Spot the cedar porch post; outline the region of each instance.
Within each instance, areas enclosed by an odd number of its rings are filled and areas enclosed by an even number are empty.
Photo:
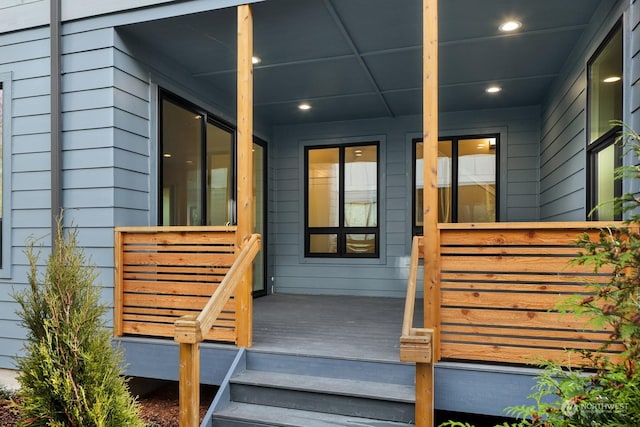
[[[250,5],[239,5],[237,9],[237,112],[237,245],[240,249],[244,242],[253,232],[253,219],[254,215],[253,198],[253,104],[253,67],[252,63],[253,49],[253,19]],[[236,295],[236,323],[237,345],[243,347],[250,347],[252,343],[252,270],[247,271]]]
[[[437,0],[423,0],[423,147],[424,177],[423,202],[424,268],[424,327],[433,329],[432,346],[433,350],[431,364],[416,363],[416,426],[434,426],[434,364],[439,358],[439,326],[440,296],[439,292],[440,272],[440,238],[438,228],[438,179],[437,175],[438,157],[438,25]]]

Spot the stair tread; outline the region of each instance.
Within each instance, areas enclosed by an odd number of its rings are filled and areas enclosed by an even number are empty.
[[[350,416],[346,416],[302,410],[235,402],[231,402],[228,406],[216,412],[215,419],[230,419],[247,421],[259,425],[275,425],[285,427],[295,427],[299,426],[310,427],[337,427],[341,426],[356,427],[391,427],[412,426],[413,424],[398,422],[378,420]]]
[[[298,391],[317,392],[357,397],[363,397],[391,401],[411,403],[415,403],[415,387],[411,386],[398,384],[336,378],[265,371],[247,370],[234,377],[231,381],[236,384],[250,385],[297,390]]]

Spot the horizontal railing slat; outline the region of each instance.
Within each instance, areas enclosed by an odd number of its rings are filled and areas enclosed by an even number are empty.
[[[586,284],[587,282],[598,283],[605,283],[609,281],[610,276],[605,274],[594,275],[590,273],[579,274],[560,272],[552,272],[540,273],[532,272],[528,273],[510,272],[501,272],[497,271],[484,273],[482,272],[468,272],[461,270],[456,272],[452,271],[443,271],[441,274],[441,281],[470,281],[504,283],[516,282],[529,283],[549,283]]]
[[[123,331],[125,334],[154,336],[163,337],[172,336],[175,326],[176,325],[170,324],[137,323],[129,322],[124,325]],[[214,341],[234,342],[235,338],[235,329],[216,328],[205,334],[204,339]]]
[[[206,296],[208,297],[217,289],[218,283],[194,283],[174,282],[164,281],[160,282],[142,281],[133,281],[125,280],[124,283],[128,293],[142,293],[164,295],[162,294],[199,296]]]
[[[123,274],[125,274],[129,277],[135,277],[136,274],[142,275],[149,274],[159,274],[168,275],[170,274],[183,275],[187,273],[191,275],[201,274],[206,276],[211,275],[220,275],[225,276],[229,269],[229,266],[170,266],[148,265],[139,266],[129,265],[123,266]]]
[[[116,258],[119,281],[117,293],[121,307],[115,312],[120,313],[119,330],[124,334],[174,337],[176,321],[185,316],[197,316],[216,290],[233,264],[237,256],[236,227],[122,227],[116,229],[116,240],[118,244]],[[232,297],[224,306],[220,315],[204,338],[211,340],[235,342],[236,303]]]
[[[124,264],[125,268],[130,265],[149,265],[172,266],[193,266],[198,267],[207,266],[230,267],[235,259],[235,254],[219,253],[215,252],[205,253],[169,253],[165,252],[159,253],[136,253],[126,252],[124,255]]]
[[[441,289],[444,291],[453,291],[451,290],[462,291],[467,290],[472,292],[479,291],[504,292],[516,292],[521,293],[523,297],[533,297],[538,294],[572,294],[585,293],[587,290],[584,284],[542,283],[495,282],[491,283],[483,282],[441,281]]]
[[[584,317],[578,318],[571,313],[561,314],[554,310],[557,304],[574,294],[589,295],[588,283],[604,284],[610,280],[611,269],[605,268],[594,274],[593,267],[570,263],[581,251],[576,243],[580,234],[586,233],[596,240],[600,232],[599,227],[609,227],[608,223],[525,223],[471,224],[440,224],[441,259],[440,290],[441,299],[440,318],[442,358],[513,363],[535,363],[535,358],[578,363],[581,359],[576,355],[571,359],[564,350],[570,348],[598,351],[609,339],[610,331],[606,328],[594,331]],[[613,346],[611,352],[621,349]]]
[[[480,344],[488,344],[520,347],[528,351],[527,349],[536,348],[578,349],[584,349],[594,351],[598,350],[604,342],[600,341],[562,340],[534,338],[522,338],[510,336],[473,335],[475,334],[464,335],[448,333],[443,331],[441,337],[442,342],[457,343],[464,343],[473,345]]]
[[[518,347],[514,347],[484,344],[473,345],[456,343],[442,343],[442,357],[446,359],[453,359],[481,361],[497,363],[518,364],[537,364],[544,361],[550,360],[554,360],[560,363],[568,363],[575,365],[584,360],[579,354],[573,352],[569,353],[563,349],[525,349]]]
[[[555,257],[533,256],[522,257],[514,256],[457,256],[443,255],[441,258],[441,267],[443,271],[455,271],[515,273],[574,273],[584,271],[584,267],[579,265],[569,264],[571,257],[561,258]],[[600,271],[606,272],[605,267]]]
[[[447,307],[456,306],[460,307],[481,308],[514,309],[521,310],[525,309],[542,310],[547,310],[553,307],[564,298],[568,297],[572,294],[563,295],[544,293],[528,294],[517,292],[506,292],[456,291],[448,291],[442,290],[441,295],[441,302],[443,307]]]
[[[553,312],[529,310],[507,310],[460,307],[456,308],[442,307],[441,312],[441,317],[442,323],[464,323],[472,325],[494,325],[508,327],[515,325],[525,325],[528,327],[543,328],[547,328],[551,325],[557,328],[580,330],[585,329],[584,324],[584,319],[576,319],[575,316],[568,314],[563,315]]]
[[[560,329],[553,329],[553,325],[549,325],[549,328],[530,328],[519,326],[506,327],[494,326],[483,326],[463,324],[443,324],[442,329],[443,333],[473,334],[492,335],[496,336],[500,335],[509,336],[537,338],[552,338],[565,339],[579,341],[607,341],[610,336],[610,331],[596,331]]]
[[[551,229],[537,230],[476,230],[472,229],[468,230],[441,230],[441,246],[445,247],[453,245],[468,246],[474,245],[481,246],[515,246],[524,245],[547,246],[564,246],[573,245],[576,241],[580,233],[586,233],[593,237],[598,236],[598,231],[590,230],[586,228],[575,230],[555,230]]]
[[[475,256],[480,255],[490,256],[513,255],[538,255],[542,254],[560,256],[570,258],[577,256],[580,252],[573,246],[511,246],[506,248],[498,246],[443,246],[441,249],[441,255],[471,255]]]

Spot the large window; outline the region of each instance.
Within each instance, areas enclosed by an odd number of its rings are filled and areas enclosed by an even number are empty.
[[[4,109],[3,106],[3,102],[4,94],[2,82],[0,80],[0,268],[6,267],[4,252],[2,243],[3,241],[3,217],[4,207],[3,200],[4,194],[3,189],[4,178],[4,173],[3,150],[4,152],[3,135],[4,131],[3,114]]]
[[[590,210],[596,209],[588,219],[607,220],[621,219],[620,212],[614,212],[612,200],[622,194],[622,187],[619,181],[614,180],[614,170],[622,164],[622,149],[616,142],[621,129],[620,123],[622,119],[623,99],[623,52],[622,25],[618,24],[611,32],[588,63],[588,188],[588,205]]]
[[[438,221],[443,223],[454,222],[497,222],[497,153],[499,142],[499,135],[487,135],[442,138],[438,142]],[[413,220],[414,234],[422,234],[424,202],[424,182],[423,141],[415,140],[414,145],[414,199]]]
[[[374,142],[357,144],[311,147],[305,148],[305,200],[306,204],[305,225],[305,255],[325,257],[379,257],[378,190],[378,144]]]
[[[234,222],[234,158],[234,133],[232,128],[220,122],[183,100],[163,92],[160,103],[161,137],[160,152],[161,172],[160,225],[224,225]]]

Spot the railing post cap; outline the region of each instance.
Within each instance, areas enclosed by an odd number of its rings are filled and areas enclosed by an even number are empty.
[[[175,321],[174,338],[175,341],[181,343],[188,343],[195,344],[203,341],[203,338],[199,320],[194,316],[185,316]]]

